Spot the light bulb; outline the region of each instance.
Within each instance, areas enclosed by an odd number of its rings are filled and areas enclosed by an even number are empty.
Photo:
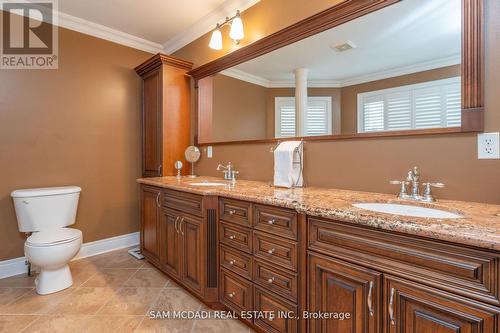
[[[233,20],[231,24],[231,26],[229,34],[230,38],[237,43],[244,38],[244,32],[243,23],[240,16],[239,11],[238,11],[236,16]]]
[[[215,50],[221,50],[222,48],[222,35],[220,29],[217,27],[212,33],[212,35],[209,43],[209,47]]]

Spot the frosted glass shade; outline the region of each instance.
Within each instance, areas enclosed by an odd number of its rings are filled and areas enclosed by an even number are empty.
[[[222,48],[222,35],[220,30],[218,29],[217,29],[212,32],[212,35],[209,43],[209,47],[216,50],[221,50]]]
[[[233,20],[231,24],[231,26],[229,34],[230,38],[235,41],[239,41],[243,39],[244,38],[244,34],[243,23],[240,17],[236,16]]]

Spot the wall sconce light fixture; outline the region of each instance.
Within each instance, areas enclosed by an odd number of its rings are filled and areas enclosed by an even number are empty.
[[[230,24],[230,29],[229,36],[235,44],[239,44],[239,43],[244,37],[244,32],[243,23],[240,15],[240,11],[237,9],[236,15],[230,18],[226,17],[225,21],[221,24],[217,23],[216,27],[212,34],[209,45],[210,48],[217,50],[222,50],[222,38],[221,29],[225,24]]]

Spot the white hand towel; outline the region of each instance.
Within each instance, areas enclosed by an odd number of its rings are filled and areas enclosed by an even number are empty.
[[[294,187],[301,187],[303,184],[303,180],[301,166],[303,154],[301,142],[299,141],[286,141],[281,143],[280,143],[274,152],[274,186],[283,187],[289,188]]]

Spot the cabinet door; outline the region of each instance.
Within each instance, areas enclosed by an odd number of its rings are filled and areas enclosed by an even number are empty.
[[[160,262],[162,267],[167,273],[176,278],[180,278],[181,260],[181,245],[180,247],[181,236],[179,227],[179,223],[181,218],[180,214],[170,209],[163,208],[160,225],[161,225],[160,240]]]
[[[206,275],[204,271],[205,256],[206,250],[204,239],[204,225],[201,218],[183,214],[179,223],[182,242],[182,267],[181,271],[182,277],[182,282],[188,287],[199,294],[203,296]]]
[[[158,235],[159,227],[159,210],[161,199],[161,191],[159,188],[143,186],[141,189],[141,231],[140,235],[141,245],[141,252],[149,259],[158,263],[159,257],[159,239]]]
[[[161,70],[151,72],[148,76],[143,78],[143,117],[142,121],[143,127],[142,133],[143,139],[143,177],[152,177],[161,176],[162,160],[162,115]]]
[[[332,315],[343,313],[351,315],[349,319],[339,320],[342,318],[318,319],[309,319],[309,332],[335,333],[342,332],[369,333],[380,332],[381,313],[380,309],[381,279],[381,273],[332,258],[309,252],[308,260],[309,264],[308,300],[309,312],[314,313],[332,313]]]
[[[500,309],[473,301],[468,299],[435,289],[397,278],[385,277],[384,299],[386,312],[384,314],[386,332],[395,333],[498,333],[498,317]]]

